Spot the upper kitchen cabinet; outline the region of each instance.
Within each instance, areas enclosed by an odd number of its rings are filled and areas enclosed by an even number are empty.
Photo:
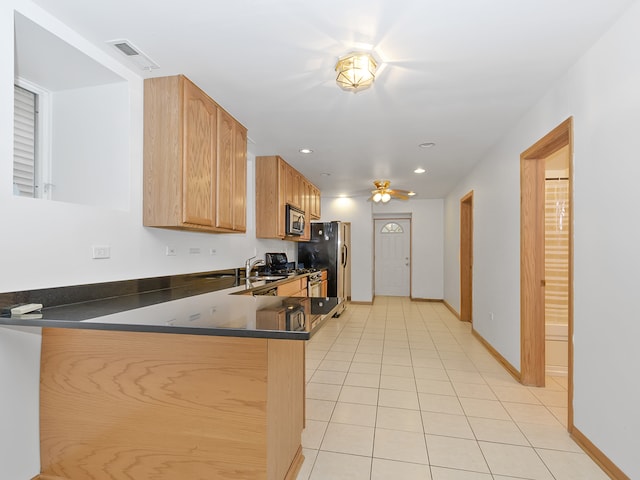
[[[287,196],[286,188],[288,170],[290,168],[283,159],[277,156],[268,156],[264,157],[256,157],[255,165],[256,191],[256,238],[268,238],[285,239],[286,206]]]
[[[256,157],[256,237],[261,238],[286,239],[296,241],[310,240],[310,230],[308,226],[311,219],[320,217],[314,217],[314,211],[319,214],[319,209],[313,205],[320,205],[320,191],[301,174],[278,156]],[[304,211],[306,219],[305,231],[302,236],[286,236],[285,226],[286,220],[286,207],[287,203]]]
[[[310,184],[311,189],[310,196],[310,218],[314,220],[319,220],[321,217],[321,196],[320,191],[314,184]]]
[[[144,225],[158,227],[226,233],[246,232],[246,129],[186,77],[180,75],[145,80],[144,103]]]

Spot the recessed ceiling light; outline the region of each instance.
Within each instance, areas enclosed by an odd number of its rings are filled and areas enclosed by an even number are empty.
[[[321,173],[322,176],[331,176],[331,174],[329,173],[324,172],[326,173]]]
[[[425,143],[418,144],[420,148],[430,148],[435,146],[435,143],[433,142],[425,142]]]
[[[423,168],[419,167],[414,170],[414,173],[421,174],[421,173],[425,173],[427,171]]]
[[[415,196],[416,194],[416,192],[412,191],[411,191],[406,194],[409,196]]]
[[[299,150],[300,153],[305,154],[309,154],[313,153],[313,150],[307,148],[303,148]]]

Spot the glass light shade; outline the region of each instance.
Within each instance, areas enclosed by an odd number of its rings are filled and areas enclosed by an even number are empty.
[[[381,201],[384,203],[388,202],[391,198],[390,194],[385,192],[381,197]]]
[[[335,68],[337,75],[336,82],[343,90],[355,92],[369,88],[373,83],[375,79],[375,73],[377,66],[376,62],[369,53],[355,52],[339,59]]]
[[[378,202],[380,202],[382,198],[382,194],[379,192],[378,192],[374,194],[372,200],[377,203]]]

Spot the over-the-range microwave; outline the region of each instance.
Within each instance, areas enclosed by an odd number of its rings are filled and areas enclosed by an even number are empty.
[[[287,203],[286,210],[286,235],[294,236],[298,236],[303,235],[305,226],[305,221],[304,212],[288,204]]]

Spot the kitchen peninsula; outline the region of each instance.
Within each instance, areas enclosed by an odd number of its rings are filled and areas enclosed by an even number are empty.
[[[159,479],[164,480],[204,479],[237,479],[294,480],[302,463],[301,436],[304,423],[304,341],[332,315],[341,300],[329,298],[299,298],[238,295],[263,285],[235,281],[234,285],[218,291],[220,281],[202,275],[177,287],[46,308],[39,314],[20,317],[0,317],[0,324],[42,328],[40,395],[40,440],[41,474],[34,478],[41,480]]]

